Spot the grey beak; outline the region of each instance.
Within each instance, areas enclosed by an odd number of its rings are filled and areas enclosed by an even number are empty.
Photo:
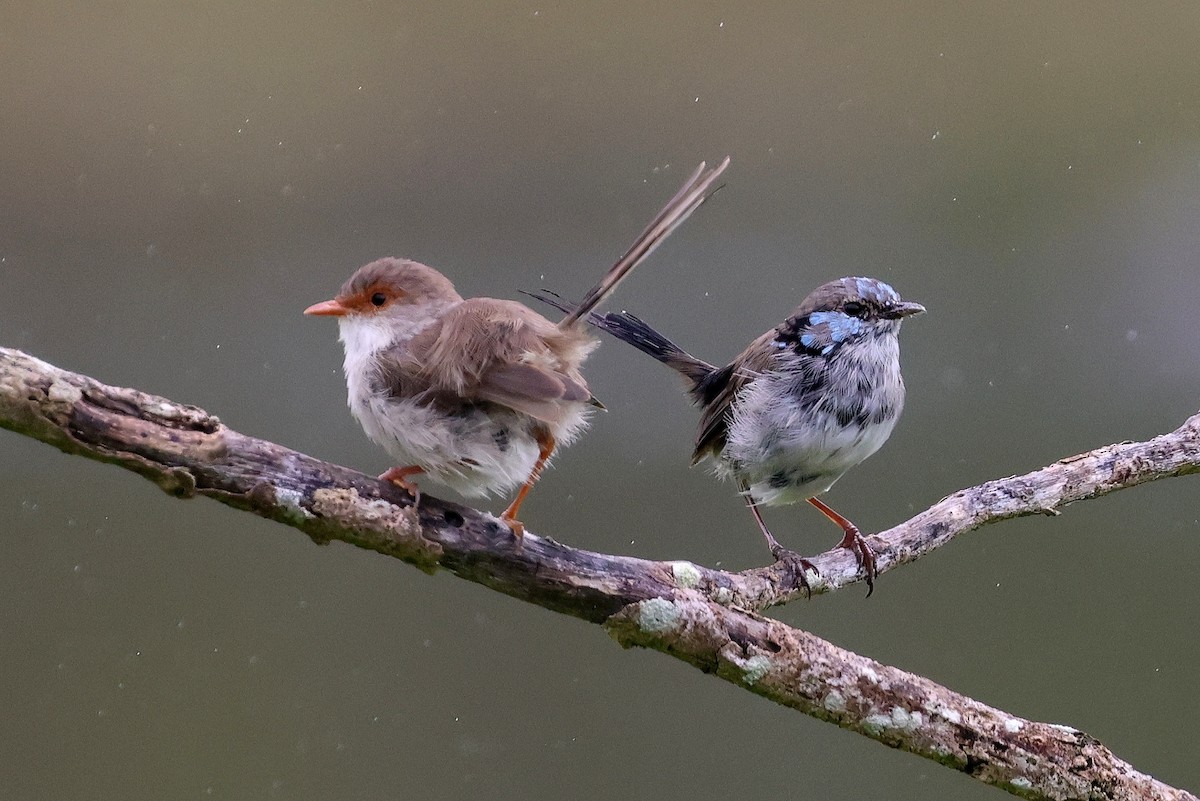
[[[906,317],[924,313],[926,310],[923,305],[913,302],[903,301],[898,303],[886,310],[883,316],[889,319],[901,319]]]

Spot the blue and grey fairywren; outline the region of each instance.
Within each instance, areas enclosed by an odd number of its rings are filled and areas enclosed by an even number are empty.
[[[779,544],[762,520],[758,507],[808,501],[844,530],[840,546],[856,554],[871,593],[876,572],[876,555],[854,524],[815,497],[829,490],[842,475],[878,450],[890,435],[903,408],[905,389],[900,369],[898,335],[902,319],[926,311],[920,304],[904,301],[890,285],[872,278],[848,277],[819,286],[777,327],[759,337],[730,364],[720,368],[693,356],[630,313],[589,314],[589,322],[673,368],[687,379],[689,393],[703,413],[691,464],[712,459],[717,476],[736,481],[776,560],[793,555]],[[544,291],[534,296],[565,310],[566,303]],[[809,560],[799,559],[803,570],[816,569]]]

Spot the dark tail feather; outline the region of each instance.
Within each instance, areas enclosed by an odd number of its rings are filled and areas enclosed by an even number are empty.
[[[695,389],[718,369],[714,366],[691,355],[636,316],[627,312],[601,314],[591,314],[588,319],[590,323],[674,369],[686,378],[691,385],[688,389]]]
[[[677,371],[689,381],[689,392],[695,395],[708,378],[716,372],[718,368],[691,355],[636,316],[627,312],[599,314],[590,311],[586,318],[588,323],[631,345]],[[545,289],[534,292],[522,292],[527,295],[565,312],[575,309],[576,305],[568,302],[555,293]]]
[[[541,289],[533,291],[518,290],[519,293],[540,301],[562,312],[568,312],[572,311],[576,308],[577,304],[568,301],[557,293],[547,289]],[[595,320],[599,319],[599,315],[593,313],[589,313],[587,321],[596,326]]]

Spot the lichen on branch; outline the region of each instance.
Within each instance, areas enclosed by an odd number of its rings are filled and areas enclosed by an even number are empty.
[[[782,563],[732,574],[681,560],[662,562],[585,551],[530,532],[518,543],[507,526],[488,513],[423,495],[419,502],[397,486],[231,430],[205,410],[60,369],[16,350],[0,348],[0,426],[75,454],[130,469],[177,497],[205,496],[296,528],[322,544],[335,539],[392,556],[428,572],[443,570],[546,608],[601,624],[621,645],[654,648],[781,704],[947,766],[1027,799],[1197,799],[1133,769],[1090,736],[1072,728],[1026,720],[977,702],[929,680],[845,650],[804,631],[760,615],[761,610],[796,598],[805,591],[793,565]],[[1200,416],[1196,414],[1175,431],[1144,442],[1118,443],[1065,459],[1025,475],[995,480],[954,493],[911,519],[871,538],[881,574],[914,560],[985,524],[1018,516],[1055,513],[1065,505],[1157,479],[1200,471]],[[828,592],[862,579],[853,556],[838,548],[812,558],[821,576],[808,575],[814,593]]]

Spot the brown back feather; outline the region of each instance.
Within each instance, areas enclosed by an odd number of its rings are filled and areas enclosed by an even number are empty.
[[[460,303],[414,337],[406,347],[398,377],[416,389],[424,384],[428,392],[449,394],[467,401],[486,401],[504,405],[550,423],[558,422],[566,412],[561,401],[587,402],[591,395],[577,366],[597,342],[578,330],[565,331],[518,302],[477,297]]]

